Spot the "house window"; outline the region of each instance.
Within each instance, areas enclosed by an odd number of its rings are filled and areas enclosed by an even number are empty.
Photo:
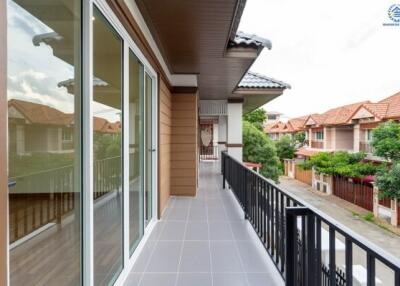
[[[319,131],[315,133],[315,138],[317,141],[321,141],[324,140],[324,135],[323,131]]]
[[[371,142],[373,137],[373,129],[369,129],[367,130],[366,131],[366,140],[367,142]]]
[[[70,129],[63,129],[62,132],[62,141],[72,141],[72,130]]]

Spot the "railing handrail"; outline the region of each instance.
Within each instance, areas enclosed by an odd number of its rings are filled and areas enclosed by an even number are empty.
[[[400,259],[366,239],[366,238],[362,236],[340,223],[336,220],[330,216],[326,214],[317,208],[311,205],[302,199],[280,188],[276,183],[271,180],[266,178],[260,174],[248,168],[241,162],[236,159],[225,152],[223,155],[228,157],[232,160],[239,164],[254,175],[264,180],[278,190],[283,193],[288,197],[295,201],[302,206],[307,208],[311,211],[327,224],[333,226],[337,231],[343,235],[349,236],[353,243],[366,250],[372,251],[375,257],[382,261],[390,266],[395,267],[400,269]]]

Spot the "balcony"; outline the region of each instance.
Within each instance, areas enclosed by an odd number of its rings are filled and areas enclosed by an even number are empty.
[[[319,149],[323,149],[323,141],[318,141],[312,140],[311,143],[311,148]]]
[[[250,286],[263,285],[285,285],[272,261],[267,254],[249,222],[245,220],[243,211],[229,188],[223,189],[219,161],[200,162],[200,186],[196,197],[171,197],[161,220],[156,224],[128,278],[125,285],[175,285],[190,286],[199,285],[203,286],[214,285],[246,285]]]
[[[360,144],[360,148],[359,146],[361,152],[370,153],[368,154],[373,154],[374,151],[373,147],[370,142],[365,142],[362,141],[358,144]]]
[[[226,154],[222,152],[221,163],[222,177],[219,168],[219,162],[200,162],[200,186],[197,196],[193,198],[175,197],[170,199],[166,210],[147,241],[125,285],[305,285],[400,285],[400,264],[399,260],[373,245],[364,238],[348,229],[313,207],[289,194],[261,176]]]

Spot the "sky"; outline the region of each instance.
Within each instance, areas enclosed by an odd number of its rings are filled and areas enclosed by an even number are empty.
[[[54,31],[39,20],[16,4],[12,1],[8,1],[8,92],[8,99],[17,99],[46,105],[57,109],[66,113],[73,113],[75,109],[74,95],[68,93],[66,88],[58,85],[60,82],[74,78],[74,67],[53,55],[53,51],[50,46],[42,43],[38,46],[33,45],[33,39],[35,36]],[[95,116],[104,118],[112,122],[120,121],[120,111],[99,103],[95,102],[93,106]],[[71,21],[64,25],[74,25]]]
[[[394,94],[400,91],[400,27],[389,27],[382,24],[392,22],[388,16],[389,7],[397,2],[382,0],[337,0],[333,1],[309,0],[248,0],[238,30],[266,38],[272,41],[272,51],[265,48],[250,70],[278,79],[290,84],[292,88],[276,99],[263,106],[266,110],[283,112],[285,116],[290,118],[315,113],[321,113],[331,108],[346,104],[368,100],[377,101]]]

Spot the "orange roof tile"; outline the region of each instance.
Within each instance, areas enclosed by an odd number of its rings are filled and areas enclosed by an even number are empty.
[[[13,107],[24,116],[26,120],[33,124],[39,124],[56,125],[65,126],[72,125],[74,120],[74,114],[70,113],[65,113],[57,109],[42,104],[36,103],[20,100],[14,99],[8,100],[8,106]],[[103,118],[98,117],[94,117],[93,129],[95,131],[107,133],[115,133],[120,132],[121,128],[121,122],[111,123],[107,120]]]
[[[306,120],[307,120],[308,116],[301,116],[303,117],[294,118],[289,120],[287,124],[291,126],[291,130],[292,128],[293,132],[301,131],[304,125]]]
[[[27,120],[32,123],[40,124],[59,125],[69,125],[73,123],[74,115],[65,113],[59,110],[46,105],[15,99],[8,100],[8,107],[13,107],[21,113],[25,118]]]
[[[386,113],[384,118],[388,118],[386,119],[392,118],[396,118],[400,117],[400,92],[386,98],[379,102],[377,103],[383,103],[388,105],[387,108]]]
[[[367,101],[363,101],[365,102],[360,102],[352,104],[346,105],[331,109],[326,112],[322,114],[325,118],[322,124],[323,125],[335,125],[346,124],[351,118],[358,109],[358,108],[364,104],[367,104],[371,102]]]

